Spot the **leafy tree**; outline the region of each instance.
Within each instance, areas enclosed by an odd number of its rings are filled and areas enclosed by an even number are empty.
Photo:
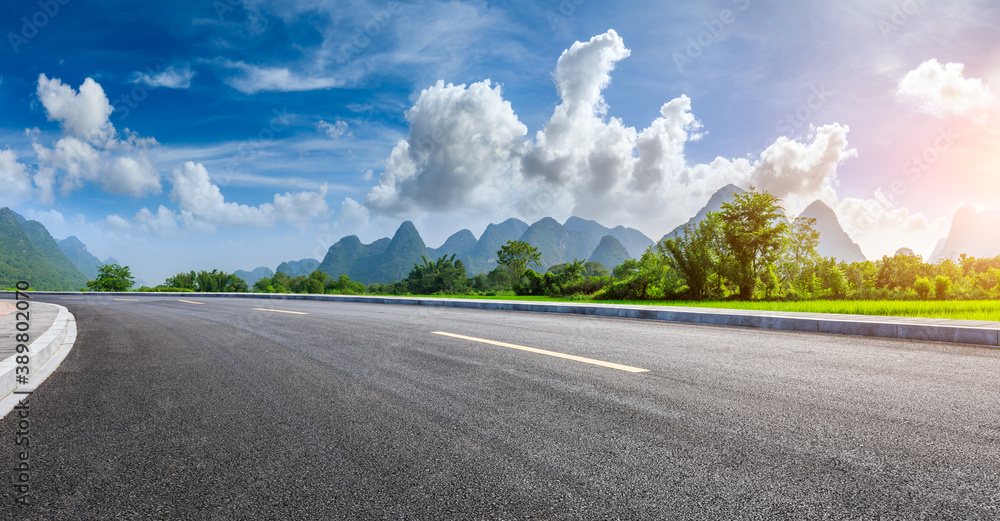
[[[925,277],[919,277],[914,281],[913,287],[917,294],[919,298],[925,300],[929,297],[932,290],[932,284],[930,280]]]
[[[122,266],[113,263],[111,264],[105,264],[98,267],[98,275],[96,280],[87,282],[87,286],[96,291],[108,291],[121,292],[128,291],[133,285],[135,280],[130,271],[129,266]]]
[[[497,251],[498,259],[498,264],[504,267],[508,272],[511,281],[515,288],[520,284],[527,270],[536,266],[540,266],[541,255],[538,249],[523,241],[510,240]]]
[[[945,298],[952,285],[952,281],[949,277],[942,275],[938,275],[934,280],[935,293],[935,297],[942,300]]]
[[[422,256],[423,264],[415,264],[405,281],[410,290],[418,294],[434,294],[439,293],[452,294],[464,291],[468,284],[465,267],[462,261],[453,253],[451,257],[443,256],[433,262]]]
[[[594,261],[589,261],[584,264],[584,278],[601,277],[609,277],[611,273],[602,263]]]
[[[685,281],[688,287],[689,296],[695,299],[704,299],[708,294],[711,276],[715,271],[720,258],[716,238],[720,224],[719,215],[710,213],[707,217],[694,225],[685,224],[682,233],[676,237],[661,242],[656,246],[668,263]]]
[[[353,295],[365,293],[365,287],[363,283],[351,280],[349,276],[345,274],[341,274],[337,280],[328,282],[325,288],[330,292],[340,294],[346,294]]]
[[[786,241],[785,236],[788,226],[784,219],[783,209],[779,204],[779,199],[766,192],[760,192],[751,187],[749,191],[734,194],[732,201],[723,203],[719,216],[723,240],[731,263],[727,263],[728,279],[737,286],[740,299],[745,300],[752,298],[753,293],[762,272],[775,261]]]

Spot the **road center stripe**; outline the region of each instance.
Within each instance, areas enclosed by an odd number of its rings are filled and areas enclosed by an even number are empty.
[[[489,340],[467,336],[444,332],[431,332],[435,334],[460,339],[503,347],[556,357],[629,372],[636,373],[647,372],[650,370],[615,363],[546,350],[530,347]]]
[[[274,309],[256,308],[252,308],[252,309],[260,311],[264,311],[281,313],[294,314],[303,315],[307,315],[310,313],[291,311],[280,310]]]
[[[186,300],[179,300],[181,299],[177,300],[180,302],[192,304],[203,305],[205,304],[201,302],[190,301]]]

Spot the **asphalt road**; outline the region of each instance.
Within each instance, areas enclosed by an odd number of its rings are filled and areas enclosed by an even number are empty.
[[[369,304],[205,298],[187,304],[172,296],[135,300],[42,298],[65,306],[77,316],[78,338],[67,360],[31,397],[31,506],[16,505],[9,478],[0,497],[0,520],[148,519],[383,519],[416,520],[463,519],[1000,519],[1000,349],[587,317]],[[633,372],[434,333],[442,332],[569,354],[649,370]],[[16,415],[0,421],[0,468],[14,469]]]

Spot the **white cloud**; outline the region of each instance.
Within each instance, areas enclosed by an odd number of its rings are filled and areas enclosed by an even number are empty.
[[[296,73],[285,67],[264,67],[247,64],[243,61],[238,62],[226,62],[225,64],[228,68],[240,70],[240,74],[225,80],[227,84],[245,94],[253,94],[264,91],[293,92],[329,89],[343,85],[343,81],[336,78],[324,76],[309,76]]]
[[[113,109],[101,86],[90,78],[85,79],[78,92],[58,79],[48,79],[45,74],[39,74],[37,96],[42,103],[50,120],[58,121],[67,134],[96,145],[101,144],[114,137],[115,131],[109,119]]]
[[[787,210],[796,215],[812,201],[819,199],[832,206],[837,204],[837,168],[841,162],[849,158],[857,157],[857,150],[848,148],[847,137],[849,127],[834,123],[817,129],[811,134],[812,143],[802,143],[782,137],[762,152],[750,178],[750,183],[785,201]]]
[[[330,123],[321,119],[316,126],[317,130],[325,133],[330,139],[338,139],[344,136],[353,137],[348,131],[348,126],[347,122],[340,120]]]
[[[147,149],[158,145],[155,139],[141,137],[127,131],[120,140],[116,130],[108,118],[112,110],[101,86],[89,78],[84,81],[78,93],[58,79],[48,79],[43,73],[39,78],[38,95],[49,119],[59,121],[66,135],[58,140],[49,148],[35,141],[32,146],[40,163],[34,177],[39,200],[50,204],[54,203],[56,185],[60,186],[61,194],[67,194],[89,182],[98,183],[106,192],[137,197],[161,193],[160,175],[147,156]],[[39,132],[28,132],[33,141],[38,139]]]
[[[901,80],[896,95],[899,100],[917,105],[919,110],[939,117],[952,116],[978,115],[996,105],[996,99],[981,79],[964,77],[964,65],[960,63],[949,63],[942,65],[935,59],[930,59],[906,74]]]
[[[195,221],[210,225],[269,227],[279,222],[290,223],[302,223],[327,216],[329,212],[325,199],[327,188],[324,184],[317,192],[304,192],[275,194],[273,203],[265,203],[258,206],[250,206],[226,201],[219,187],[212,183],[207,169],[203,165],[189,161],[181,167],[174,169],[172,178],[173,188],[171,195],[179,204],[183,217],[189,221]]]
[[[152,88],[162,87],[176,89],[186,89],[190,87],[191,81],[196,73],[186,66],[181,69],[169,67],[162,71],[156,71],[150,70],[146,73],[134,72],[130,81],[133,83],[140,83]]]
[[[3,188],[0,192],[0,204],[7,205],[24,202],[31,194],[32,188],[31,179],[26,166],[19,162],[16,153],[10,150],[0,150],[0,184]]]
[[[512,164],[521,153],[522,141],[528,131],[514,113],[509,103],[502,98],[501,87],[492,87],[489,79],[469,86],[438,83],[422,92],[414,106],[405,113],[410,125],[409,136],[394,147],[378,185],[367,196],[366,205],[374,209],[394,213],[422,208],[436,211],[498,208],[505,204],[505,195],[511,186],[518,184]]]
[[[112,164],[100,181],[102,186],[107,192],[138,197],[144,196],[148,194],[157,194],[161,192],[160,174],[146,157],[141,157],[137,160],[130,157],[118,157]]]
[[[923,254],[925,258],[930,254],[935,242],[947,232],[945,218],[930,219],[922,213],[913,213],[905,207],[900,207],[878,188],[870,199],[844,198],[835,207],[838,219],[848,234],[859,244],[868,245],[865,252],[869,259],[876,259],[884,255],[892,255],[899,247],[909,247]]]

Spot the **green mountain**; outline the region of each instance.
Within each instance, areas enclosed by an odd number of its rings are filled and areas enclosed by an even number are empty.
[[[21,228],[38,251],[46,261],[72,289],[78,289],[85,286],[89,279],[83,274],[65,254],[44,226],[38,221],[31,220],[21,223]]]
[[[384,238],[367,245],[363,244],[357,236],[352,235],[343,238],[335,244],[331,246],[323,260],[316,268],[334,278],[338,278],[342,274],[346,274],[356,281],[357,272],[355,266],[359,260],[375,256],[384,252],[388,246],[390,239]]]
[[[617,238],[611,235],[605,235],[588,260],[589,261],[600,263],[610,270],[612,270],[626,260],[632,257],[629,252],[621,243]]]
[[[241,270],[236,270],[234,274],[245,281],[250,287],[260,279],[273,277],[274,273],[270,268],[261,266],[251,271]]]
[[[610,235],[616,238],[627,251],[632,258],[639,258],[649,245],[653,244],[653,240],[634,228],[625,227],[620,225],[612,229],[604,226],[592,220],[587,220],[573,216],[569,218],[564,224],[567,229],[577,231],[585,232],[599,239],[606,235]]]
[[[511,240],[518,240],[528,228],[528,224],[515,218],[511,218],[498,224],[490,224],[480,237],[474,249],[466,256],[459,255],[466,267],[467,272],[470,276],[476,274],[489,272],[498,267],[496,263],[497,253],[501,246]]]
[[[546,217],[531,225],[524,233],[519,240],[527,242],[539,250],[541,257],[541,265],[536,270],[543,272],[553,265],[571,262],[576,259],[586,260],[600,243],[600,237],[596,237],[588,233],[569,229],[550,217]]]
[[[431,258],[436,259],[446,255],[457,254],[460,258],[469,256],[476,247],[478,242],[472,232],[467,229],[464,229],[450,236],[440,248],[428,248],[428,252]]]
[[[351,279],[367,283],[385,283],[402,280],[409,274],[415,264],[422,262],[422,257],[428,257],[428,251],[425,244],[412,222],[406,221],[399,227],[383,253],[375,255],[357,263],[352,271]]]
[[[48,261],[45,256],[36,247],[28,233],[22,227],[22,223],[28,222],[8,208],[1,208],[0,213],[0,288],[14,287],[18,281],[24,280],[30,283],[33,289],[46,290],[75,290],[81,287],[65,279]],[[84,277],[77,271],[77,277]]]
[[[75,236],[71,236],[57,242],[58,246],[76,267],[90,280],[96,280],[98,272],[98,267],[103,264],[100,259],[89,252],[86,246]]]
[[[282,262],[275,271],[280,273],[284,273],[291,277],[306,276],[319,268],[320,261],[311,258],[307,258],[297,261],[292,261]]]

